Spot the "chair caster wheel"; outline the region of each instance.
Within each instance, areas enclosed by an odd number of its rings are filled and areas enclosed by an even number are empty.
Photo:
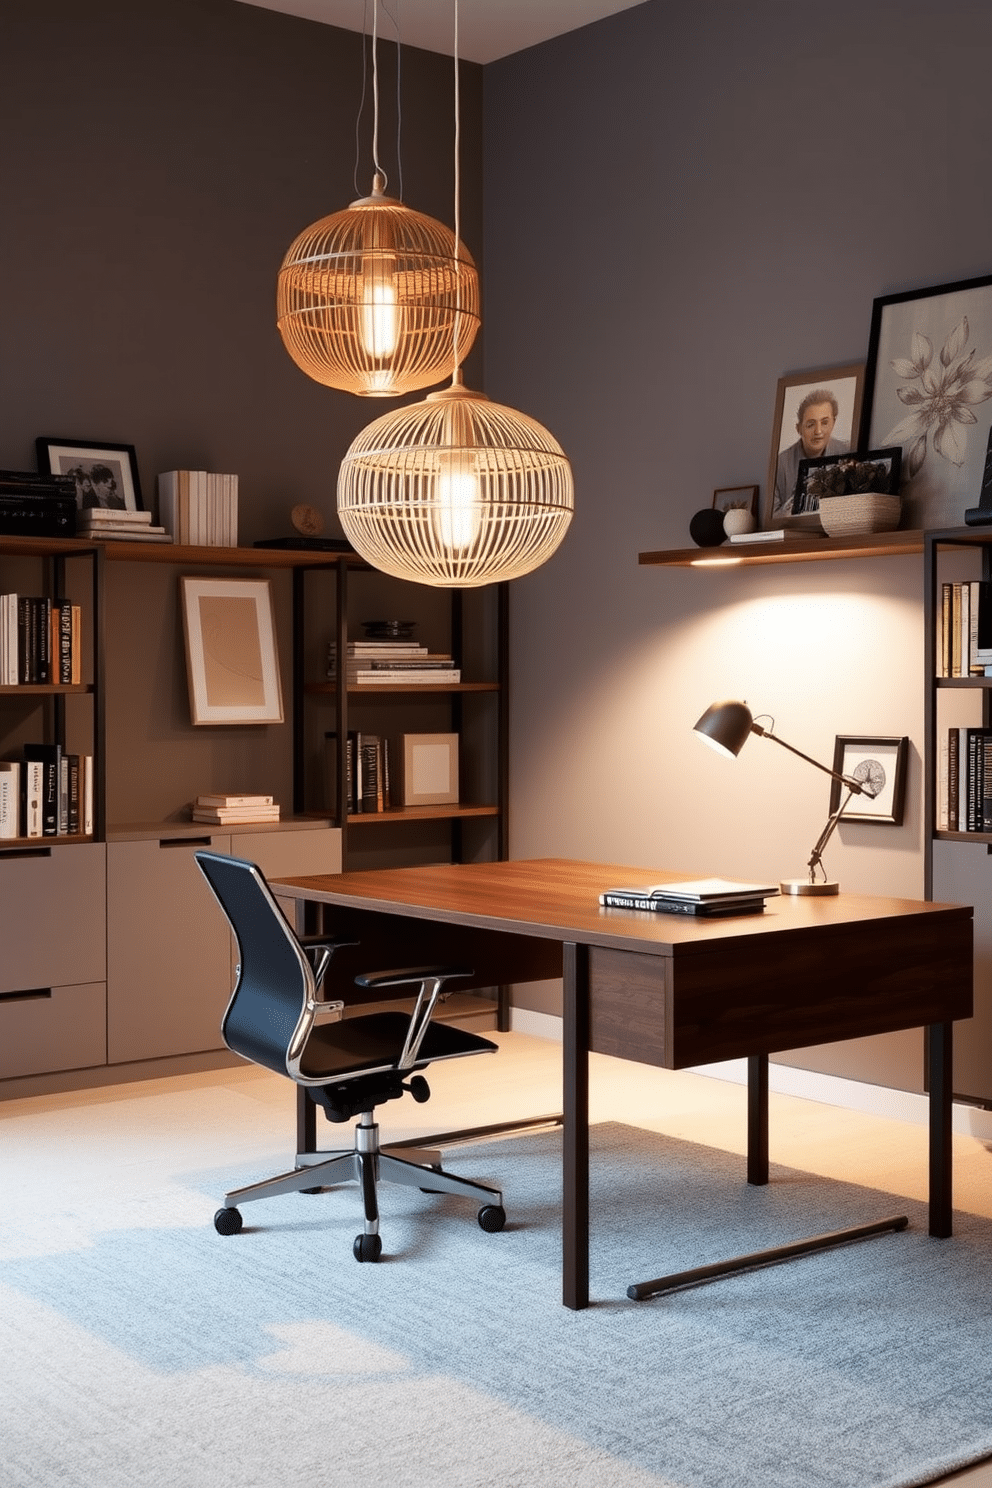
[[[506,1211],[501,1205],[485,1205],[478,1213],[478,1225],[485,1231],[489,1233],[496,1233],[503,1230],[506,1220]]]
[[[218,1210],[214,1216],[214,1227],[218,1234],[225,1236],[235,1235],[241,1232],[243,1225],[243,1217],[237,1208],[226,1207]]]
[[[298,1192],[308,1195],[313,1195],[320,1194],[323,1190],[319,1187],[312,1187],[308,1188],[302,1189]]]
[[[356,1260],[360,1262],[377,1262],[381,1256],[382,1246],[381,1237],[377,1234],[367,1234],[363,1233],[356,1236],[353,1246],[353,1253]]]

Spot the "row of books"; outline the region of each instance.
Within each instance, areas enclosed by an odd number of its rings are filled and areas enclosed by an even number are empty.
[[[219,825],[227,825],[275,822],[280,821],[280,808],[271,795],[251,794],[205,793],[197,797],[192,808],[192,819],[198,822]]]
[[[10,593],[0,595],[0,684],[7,685],[59,683],[69,684],[81,682],[81,608],[70,601]]]
[[[59,744],[25,744],[22,760],[0,760],[0,839],[64,836],[93,833],[93,756],[64,752]]]
[[[238,475],[200,471],[177,470],[158,474],[159,517],[166,530],[179,545],[237,547],[238,513]]]
[[[378,685],[399,683],[446,685],[460,682],[461,673],[450,654],[429,652],[428,647],[412,641],[367,640],[347,643],[345,660],[348,685]],[[332,642],[328,649],[327,675],[332,682],[337,680],[337,648]]]
[[[992,727],[950,727],[941,740],[938,779],[937,825],[939,830],[970,832],[992,832]]]
[[[938,632],[937,676],[947,678],[975,675],[992,675],[992,581],[944,582],[941,587],[941,621]]]
[[[349,730],[346,743],[346,794],[348,815],[378,813],[391,809],[393,764],[391,740],[377,734]],[[338,817],[337,793],[338,737],[334,731],[325,734],[325,755],[328,809],[333,816]]]
[[[165,527],[153,525],[151,511],[96,507],[84,509],[77,514],[76,536],[106,540],[172,543],[172,537]]]
[[[599,894],[599,902],[604,907],[703,917],[722,917],[763,911],[766,898],[780,894],[777,886],[713,878],[608,889]]]

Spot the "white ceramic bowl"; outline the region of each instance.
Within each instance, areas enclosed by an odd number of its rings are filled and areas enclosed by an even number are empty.
[[[901,501],[898,494],[864,493],[855,495],[824,497],[819,501],[819,514],[822,527],[828,536],[862,535],[895,530],[900,525]]]

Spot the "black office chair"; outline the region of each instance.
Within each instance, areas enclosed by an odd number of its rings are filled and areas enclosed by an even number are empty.
[[[379,1128],[372,1118],[375,1106],[408,1092],[420,1103],[430,1098],[429,1085],[419,1072],[435,1061],[497,1051],[492,1041],[431,1019],[445,983],[473,975],[462,968],[435,966],[372,973],[354,978],[365,990],[417,987],[413,1011],[374,1012],[345,1018],[343,1001],[320,1001],[319,992],[335,949],[346,943],[313,937],[300,940],[293,932],[256,864],[200,851],[194,856],[234,933],[240,951],[236,983],[221,1026],[226,1045],[246,1059],[284,1075],[305,1089],[333,1123],[360,1117],[351,1151],[314,1154],[314,1161],[275,1177],[228,1193],[213,1222],[220,1235],[238,1234],[243,1222],[237,1204],[285,1193],[312,1192],[349,1180],[362,1184],[366,1228],[354,1240],[353,1252],[358,1261],[377,1261],[381,1254],[376,1186],[379,1179],[422,1189],[485,1200],[477,1218],[482,1229],[494,1234],[506,1224],[501,1191],[442,1171],[439,1151],[403,1148],[404,1156],[379,1146]]]

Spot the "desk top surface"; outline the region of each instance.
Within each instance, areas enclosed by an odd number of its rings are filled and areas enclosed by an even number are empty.
[[[692,876],[670,870],[552,858],[483,863],[438,865],[273,879],[282,895],[513,933],[664,955],[680,955],[704,950],[713,943],[776,934],[795,934],[825,927],[924,916],[940,920],[972,920],[973,907],[842,893],[836,896],[770,897],[763,913],[715,919],[601,907],[599,893],[618,885],[656,884]]]

